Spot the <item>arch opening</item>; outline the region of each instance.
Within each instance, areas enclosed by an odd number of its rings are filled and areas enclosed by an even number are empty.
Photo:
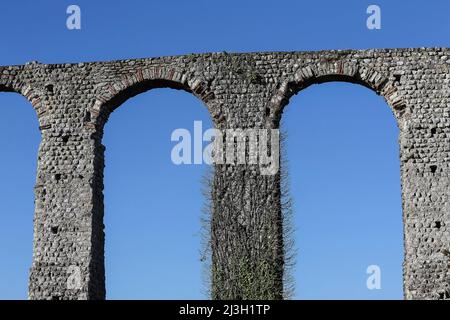
[[[29,270],[32,264],[33,242],[34,188],[36,179],[37,157],[40,139],[39,123],[35,112],[25,97],[8,87],[0,85],[0,126],[0,147],[1,151],[0,164],[0,192],[1,196],[0,207],[0,262],[0,299],[28,299],[28,292]]]
[[[297,254],[297,267],[293,274],[296,284],[296,298],[303,299],[402,299],[403,226],[401,198],[399,148],[397,138],[400,131],[390,108],[386,108],[386,101],[367,90],[357,80],[333,76],[313,80],[306,86],[299,86],[292,91],[292,95],[300,93],[289,102],[289,108],[285,108],[281,121],[283,130],[287,134],[285,154],[287,158],[294,209],[295,239]],[[372,264],[381,268],[381,289],[370,290],[366,285],[370,275],[367,271]],[[322,84],[318,86],[310,86],[315,83]]]
[[[105,223],[106,291],[108,299],[203,299],[207,289],[203,287],[205,274],[204,265],[200,260],[201,242],[201,213],[205,203],[201,191],[202,187],[201,180],[208,169],[205,164],[197,165],[174,165],[171,159],[171,149],[178,142],[171,142],[171,133],[176,129],[182,128],[191,131],[193,143],[193,129],[194,121],[202,121],[203,130],[213,126],[207,109],[201,107],[201,103],[189,88],[176,82],[164,80],[152,80],[140,83],[122,92],[107,102],[108,112],[114,112],[109,118],[104,130],[103,144],[107,146],[105,154]]]

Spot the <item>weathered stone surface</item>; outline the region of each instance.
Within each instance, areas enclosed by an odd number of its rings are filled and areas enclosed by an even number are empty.
[[[190,91],[205,103],[217,128],[278,128],[284,105],[290,97],[311,84],[332,81],[354,82],[370,88],[385,98],[397,121],[400,131],[399,135],[405,247],[404,274],[404,292],[407,299],[450,299],[450,259],[445,253],[450,246],[450,48],[421,48],[376,50],[233,54],[217,53],[105,62],[45,65],[34,62],[25,65],[0,67],[0,91],[14,91],[22,94],[30,101],[38,115],[42,137],[39,153],[35,197],[34,255],[30,278],[29,295],[31,299],[101,299],[105,297],[104,274],[103,189],[104,148],[101,143],[103,127],[110,113],[129,97],[154,88],[168,87]],[[280,186],[280,176],[262,176],[250,166],[217,165],[212,183],[212,298],[283,298],[283,247]],[[77,266],[81,272],[81,287],[68,286],[69,266]]]

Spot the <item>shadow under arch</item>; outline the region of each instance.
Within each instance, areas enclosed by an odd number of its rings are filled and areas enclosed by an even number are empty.
[[[2,267],[2,276],[7,275],[7,279],[2,277],[0,295],[7,299],[26,299],[28,295],[29,282],[33,253],[33,221],[36,195],[34,189],[36,182],[36,172],[39,146],[41,139],[41,133],[39,129],[39,118],[36,114],[36,105],[40,105],[36,97],[32,92],[31,87],[28,87],[0,84],[0,107],[1,117],[0,121],[1,143],[0,176],[2,200],[0,207],[0,216],[2,214],[1,235]],[[6,252],[10,251],[9,256],[4,256],[3,245],[6,247]],[[30,101],[34,111],[29,110]],[[25,274],[25,276],[19,276],[19,272]],[[5,102],[11,105],[5,107]],[[5,271],[3,267],[11,269]],[[20,261],[20,265],[16,264]]]
[[[278,99],[278,111],[277,118],[275,120],[275,125],[280,125],[280,122],[285,123],[286,118],[285,111],[286,113],[285,107],[296,102],[290,101],[290,97],[308,90],[303,90],[315,84],[321,84],[333,82],[349,83],[349,86],[353,86],[353,84],[357,84],[360,90],[368,91],[363,88],[367,88],[373,92],[368,92],[365,94],[371,94],[377,98],[373,93],[375,93],[382,96],[387,103],[390,110],[393,114],[397,127],[395,131],[400,135],[401,129],[399,123],[408,112],[406,105],[402,99],[398,98],[394,108],[392,105],[392,101],[388,98],[393,96],[385,92],[395,92],[393,88],[394,84],[387,78],[382,79],[379,81],[380,85],[376,86],[372,83],[364,81],[360,74],[356,72],[356,76],[352,77],[348,75],[336,74],[330,73],[332,74],[316,74],[300,81],[287,81],[286,84],[285,89],[278,91],[283,93],[283,99]],[[398,223],[403,215],[401,205],[401,201],[397,203],[399,204],[399,214],[396,218]],[[400,160],[399,155],[399,150],[400,150],[398,142],[395,142],[397,160]],[[324,92],[325,86],[314,86],[315,92],[319,91]],[[400,177],[401,169],[401,161],[398,166],[398,170],[396,166],[395,171],[397,171],[396,177]],[[398,181],[397,186],[401,192],[401,177]],[[404,239],[402,242],[402,253],[404,253],[405,247]],[[306,132],[304,138],[308,139],[312,136]],[[310,171],[314,171],[313,166],[307,167]],[[288,140],[291,139],[290,132],[287,132]],[[301,214],[305,212],[300,211],[295,213],[296,217],[299,213]],[[401,200],[401,195],[402,194],[398,193],[398,200]],[[305,170],[304,165],[298,170]],[[403,240],[404,230],[402,230],[401,234]],[[399,263],[398,270],[401,270],[401,265]],[[406,257],[402,254],[403,261]],[[292,114],[288,116],[292,120]],[[363,278],[365,270],[362,270]],[[290,108],[289,107],[289,111],[295,110]],[[385,112],[390,112],[386,108]],[[300,125],[297,122],[296,127]],[[309,121],[314,122],[311,118]],[[321,161],[316,161],[319,162],[323,165]],[[302,181],[305,181],[304,176]],[[294,179],[290,178],[291,182]],[[296,202],[294,197],[294,204]],[[322,201],[326,202],[324,198]],[[402,224],[404,228],[404,221]],[[287,160],[290,161],[291,157]],[[331,155],[330,158],[334,158]],[[311,100],[313,102],[316,100]],[[398,92],[397,95],[399,97]]]
[[[186,92],[196,97],[196,100],[200,100],[206,105],[212,101],[213,94],[206,90],[200,89],[205,87],[204,82],[197,80],[188,80],[188,78],[176,73],[168,71],[156,74],[156,71],[152,69],[145,72],[138,72],[135,76],[131,76],[126,79],[123,77],[121,81],[105,86],[107,92],[98,97],[93,108],[90,109],[90,120],[97,132],[99,133],[98,138],[98,143],[104,143],[108,145],[108,150],[111,150],[110,141],[104,141],[104,132],[107,139],[111,128],[105,124],[114,119],[115,123],[120,122],[121,117],[115,118],[115,116],[110,117],[115,110],[122,113],[122,108],[118,108],[127,105],[136,99],[140,99],[143,92],[147,94],[161,88],[179,90]],[[140,244],[143,246],[162,245],[147,241]],[[107,205],[111,199],[108,191],[106,191],[105,205]],[[112,216],[108,214],[109,209],[105,208],[106,219],[101,219],[107,221]],[[101,158],[103,162],[111,156],[107,154]],[[102,246],[108,250],[109,245],[108,242]],[[207,112],[208,116],[208,120],[211,120],[211,114]],[[105,148],[101,145],[102,153],[105,153]],[[108,234],[109,230],[106,230],[106,239],[108,239]],[[142,193],[142,187],[141,190],[136,190],[138,194]],[[146,176],[148,174],[141,172],[142,176]],[[118,292],[112,292],[116,297]],[[160,199],[152,201],[157,203]],[[133,137],[134,140],[142,140]],[[107,186],[107,190],[113,189]],[[154,198],[149,195],[148,199]],[[108,183],[109,178],[104,182]],[[162,181],[161,186],[166,182]],[[150,189],[150,185],[145,187]],[[142,265],[147,265],[143,261]],[[106,296],[110,297],[109,292]],[[148,110],[152,109],[150,105]],[[143,199],[142,195],[139,199]],[[171,161],[169,156],[168,161]],[[107,164],[110,161],[106,160]],[[147,213],[152,213],[152,210]],[[173,93],[168,92],[169,95]],[[169,139],[167,143],[170,144]],[[168,111],[162,112],[167,113]]]

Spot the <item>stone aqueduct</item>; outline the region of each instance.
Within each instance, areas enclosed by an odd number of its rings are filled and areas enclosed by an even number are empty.
[[[346,81],[366,86],[385,98],[397,121],[399,132],[405,254],[403,268],[404,295],[406,299],[450,299],[450,107],[450,48],[421,48],[304,52],[278,52],[231,54],[227,52],[117,61],[68,64],[43,64],[32,62],[25,65],[0,67],[0,91],[18,92],[30,101],[38,116],[42,140],[39,148],[35,198],[33,261],[30,274],[29,295],[30,299],[101,299],[105,298],[103,200],[104,148],[102,144],[103,128],[110,113],[130,97],[151,89],[165,87],[184,90],[197,96],[207,108],[217,128],[278,128],[283,110],[292,95],[312,84],[333,81]],[[211,183],[211,199],[212,297],[216,299],[283,299],[284,247],[280,175],[262,175],[250,165],[216,165]],[[77,266],[81,272],[81,286],[73,288],[67,285],[69,266]]]

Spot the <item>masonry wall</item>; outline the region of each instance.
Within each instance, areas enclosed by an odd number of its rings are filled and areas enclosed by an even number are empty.
[[[346,81],[366,86],[384,97],[397,121],[400,131],[399,139],[405,248],[404,273],[404,291],[406,299],[450,299],[450,258],[446,252],[450,251],[450,57],[450,48],[409,49],[231,54],[217,53],[105,62],[46,65],[34,62],[25,65],[0,67],[0,91],[14,91],[26,96],[37,112],[42,138],[39,153],[35,192],[34,253],[30,276],[29,295],[31,299],[103,299],[105,295],[104,260],[103,187],[104,148],[102,144],[103,128],[111,112],[132,96],[154,88],[167,87],[188,91],[198,97],[208,108],[216,128],[278,128],[283,111],[291,96],[310,85],[330,81]],[[212,207],[211,235],[212,259],[212,298],[217,299],[283,299],[285,256],[281,205],[280,174],[262,176],[257,167],[250,165],[216,165],[211,189]],[[74,276],[79,274],[81,281],[77,282]]]

